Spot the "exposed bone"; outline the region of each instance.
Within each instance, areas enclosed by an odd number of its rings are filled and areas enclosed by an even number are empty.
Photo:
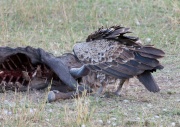
[[[12,62],[15,67],[16,69],[17,67],[17,66],[11,58],[8,59],[11,61],[11,64]]]
[[[31,70],[34,70],[34,68],[31,63],[30,59],[26,58],[28,59],[29,68],[30,66]]]
[[[24,85],[25,81],[25,80],[24,78],[21,84]]]
[[[42,72],[41,67],[42,66],[38,65],[36,70],[37,72],[37,77],[42,77]]]
[[[7,76],[5,75],[2,80],[2,81],[6,81],[5,80]]]
[[[46,67],[47,66],[43,64],[44,71],[47,72],[50,70]]]
[[[33,78],[36,76],[37,72],[36,70],[32,75],[32,79]]]
[[[36,77],[34,76],[38,77],[42,77],[42,75],[41,66],[39,65],[38,64],[37,68],[33,74],[32,73],[32,78]]]
[[[5,65],[3,63],[1,64],[4,70],[5,69],[6,69]]]
[[[8,67],[11,69],[9,70],[14,70],[10,63],[8,62],[10,61],[6,61],[8,65]]]
[[[23,77],[26,81],[30,81],[31,79],[28,73],[29,72],[23,71],[22,72]]]
[[[21,64],[22,64],[22,62],[18,55],[17,54],[15,55]]]
[[[11,86],[12,88],[14,83],[12,82],[11,82],[6,83]]]
[[[23,65],[22,64],[22,68],[27,71],[27,68]]]
[[[15,82],[15,84],[17,87],[21,87],[23,85],[19,82]]]
[[[0,74],[3,74],[4,72],[5,71],[0,71]]]
[[[14,77],[12,76],[11,76],[8,82],[8,83],[11,82]]]
[[[18,82],[20,78],[21,77],[17,77],[15,82]]]

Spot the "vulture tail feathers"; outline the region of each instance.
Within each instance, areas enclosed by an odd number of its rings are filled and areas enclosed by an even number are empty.
[[[160,90],[160,89],[156,83],[152,75],[151,76],[151,72],[147,71],[146,71],[141,74],[137,76],[137,77],[142,84],[151,92],[159,92]]]

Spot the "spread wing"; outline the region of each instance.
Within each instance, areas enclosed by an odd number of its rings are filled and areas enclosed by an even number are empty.
[[[130,78],[137,75],[140,79],[147,78],[142,76],[138,76],[139,75],[143,74],[148,71],[148,75],[149,77],[149,72],[153,72],[157,69],[162,69],[163,67],[159,62],[157,59],[164,57],[164,53],[162,50],[152,47],[154,46],[148,45],[144,46],[140,44],[138,38],[129,36],[125,36],[126,33],[130,33],[129,28],[126,28],[118,26],[114,26],[106,29],[102,28],[101,28],[93,34],[89,35],[86,41],[88,42],[77,43],[74,47],[74,53],[79,60],[88,68],[93,71],[100,72],[117,78],[124,79]],[[145,86],[148,90],[155,92],[158,91],[157,85],[155,83],[155,87],[151,87],[151,85],[149,86],[144,80],[140,80]]]

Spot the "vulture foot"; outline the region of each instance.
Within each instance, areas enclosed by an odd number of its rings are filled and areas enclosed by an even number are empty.
[[[120,93],[123,85],[126,80],[125,79],[121,79],[119,85],[117,89],[114,93],[114,95],[119,96],[121,96],[121,93]]]

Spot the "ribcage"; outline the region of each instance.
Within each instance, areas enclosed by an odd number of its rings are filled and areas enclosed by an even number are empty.
[[[41,63],[33,64],[31,62],[30,58],[24,54],[20,53],[16,53],[18,54],[11,55],[6,58],[0,65],[0,91],[9,90],[13,90],[18,89],[16,90],[22,91],[26,90],[29,85],[31,86],[38,87],[37,85],[42,84],[40,85],[47,83],[47,81],[53,78],[55,80],[57,79],[58,81],[58,78],[46,65]]]

